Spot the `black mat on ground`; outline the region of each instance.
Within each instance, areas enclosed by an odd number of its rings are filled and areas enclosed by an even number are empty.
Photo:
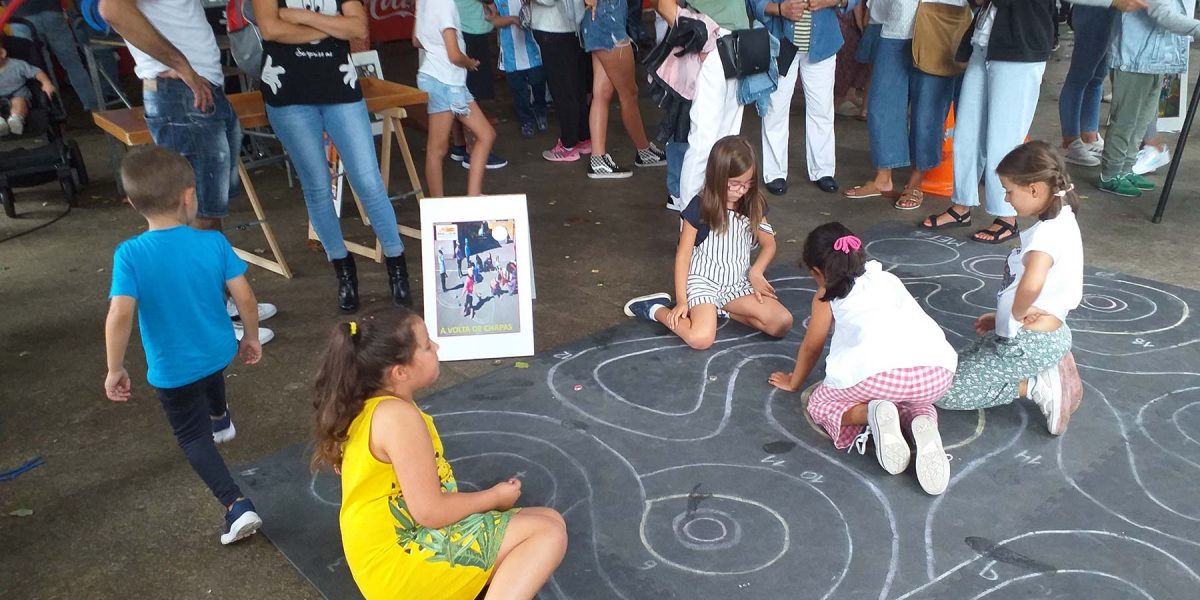
[[[806,419],[798,395],[777,393],[765,383],[769,372],[792,367],[814,283],[792,265],[781,265],[771,273],[781,299],[796,313],[796,329],[783,341],[770,340],[735,323],[725,323],[711,351],[691,351],[660,327],[635,321],[530,360],[528,369],[509,368],[428,397],[421,405],[435,417],[462,489],[475,490],[516,474],[525,482],[521,505],[550,505],[566,515],[571,539],[566,559],[541,599],[784,598],[935,599],[1054,597],[1102,600],[1195,598],[1200,583],[1200,347],[1200,293],[1125,275],[1088,269],[1083,305],[1071,315],[1075,351],[1085,385],[1085,399],[1064,437],[1050,437],[1038,408],[1024,400],[985,412],[941,412],[942,433],[952,460],[952,483],[943,497],[927,497],[911,474],[887,477],[872,457],[838,452]],[[295,447],[240,468],[240,481],[263,513],[266,535],[328,599],[358,597],[341,554],[337,525],[338,483],[333,475],[309,476],[303,447]],[[993,309],[1006,250],[902,227],[866,234],[867,250],[905,281],[957,348],[969,341],[975,316]],[[789,261],[797,246],[782,245]]]

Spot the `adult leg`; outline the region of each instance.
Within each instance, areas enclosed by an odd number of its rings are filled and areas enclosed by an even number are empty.
[[[550,508],[536,507],[523,509],[511,517],[504,534],[486,596],[484,600],[526,600],[535,596],[558,567],[566,551],[568,539],[565,522],[560,513]]]
[[[793,317],[790,311],[777,300],[766,296],[760,304],[753,294],[732,300],[723,307],[732,319],[774,337],[780,338],[786,336],[793,326]]]
[[[39,36],[48,46],[66,73],[71,86],[79,97],[85,111],[95,111],[98,107],[98,99],[87,70],[82,62],[78,46],[62,10],[36,13],[25,17],[37,28]]]
[[[598,59],[597,64],[603,69],[608,80],[618,96],[622,120],[625,130],[638,150],[646,149],[649,145],[639,107],[632,46],[627,44],[610,51],[597,51],[592,54]]]
[[[276,134],[283,145],[299,177],[310,221],[330,261],[345,258],[348,253],[333,202],[328,162],[325,149],[324,136],[326,125],[323,121],[321,105],[293,105],[278,107],[267,105],[266,109],[269,120]]]
[[[190,384],[175,388],[159,388],[156,392],[179,445],[189,463],[223,506],[228,507],[243,496],[232,478],[213,440],[210,409],[214,396],[220,396],[219,403],[224,404],[224,375],[222,370]]]
[[[613,86],[597,55],[602,51],[591,52],[593,69],[592,100],[589,115],[589,123],[592,134],[592,147],[595,155],[600,156],[608,153],[607,144],[607,125],[609,114],[609,109],[614,91]]]
[[[809,179],[815,181],[835,175],[836,159],[834,121],[835,117],[835,106],[833,100],[833,88],[836,70],[836,55],[816,63],[809,62],[807,53],[797,56],[800,73],[803,82],[806,118],[805,125],[806,155]]]
[[[736,81],[727,80],[718,53],[712,52],[705,57],[697,80],[696,95],[690,111],[691,127],[688,140],[689,145],[681,169],[680,190],[681,198],[689,199],[697,195],[702,187],[709,154],[713,145],[723,137],[740,132],[743,108],[737,101],[736,93],[737,89]]]
[[[906,40],[879,39],[874,54],[875,67],[872,71],[869,101],[875,108],[868,113],[867,121],[872,158],[878,172],[874,181],[876,189],[882,192],[893,191],[892,169],[904,167],[910,165],[908,113],[910,88],[909,81],[912,70],[911,42]]]
[[[1046,63],[1023,63],[999,61],[989,61],[987,68],[987,88],[988,98],[984,148],[985,156],[984,185],[986,210],[990,214],[1015,223],[1016,210],[1004,200],[1006,195],[996,172],[999,162],[1012,150],[1023,143],[1029,131],[1037,106],[1041,82]]]
[[[907,185],[906,195],[896,202],[895,207],[906,210],[918,208],[923,203],[923,193],[920,189],[924,172],[938,166],[941,161],[946,118],[953,94],[954,78],[929,75],[914,68],[910,81],[910,128],[909,132],[910,150],[913,166]]]
[[[762,130],[761,134],[763,167],[762,180],[767,183],[780,179],[786,180],[788,176],[788,152],[790,137],[790,115],[792,99],[800,73],[799,65],[801,58],[798,54],[793,60],[787,74],[780,77],[777,88],[771,95],[767,114],[762,117]]]
[[[1072,13],[1075,45],[1072,55],[1071,64],[1060,94],[1059,103],[1060,120],[1062,131],[1062,148],[1067,148],[1071,142],[1088,134],[1085,142],[1096,142],[1099,123],[1100,104],[1103,93],[1103,81],[1107,73],[1107,55],[1109,36],[1114,19],[1112,11],[1108,8],[1082,6]]]
[[[571,43],[578,47],[578,42],[573,34],[548,32],[534,30],[534,37],[542,51],[545,80],[554,99],[560,132],[558,141],[566,148],[573,148],[579,141],[578,125],[580,120],[578,112],[580,106],[577,67],[577,57],[567,48]]]
[[[388,195],[386,186],[382,179],[369,118],[364,101],[354,103],[322,105],[320,109],[324,126],[342,158],[350,184],[361,201],[386,257],[397,257],[404,254],[405,248],[398,232],[396,214]]]
[[[652,315],[654,319],[665,325],[693,349],[702,350],[710,348],[715,341],[717,324],[717,308],[715,304],[703,303],[691,307],[688,316],[681,318],[675,327],[671,328],[667,320],[670,309],[665,307],[660,308]]]
[[[952,205],[948,211],[932,216],[924,222],[924,226],[942,226],[955,221],[949,211],[969,215],[972,208],[980,204],[979,198],[981,174],[984,167],[984,144],[987,124],[988,90],[986,49],[974,47],[957,97],[953,146],[954,162],[954,185],[951,201]],[[964,222],[969,222],[969,218],[964,218]]]

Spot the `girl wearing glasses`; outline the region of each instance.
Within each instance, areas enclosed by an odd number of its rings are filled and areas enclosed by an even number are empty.
[[[675,260],[674,279],[677,302],[672,305],[669,293],[657,293],[635,298],[626,303],[624,310],[627,316],[662,323],[693,348],[702,350],[711,347],[715,340],[719,314],[724,313],[730,318],[774,337],[782,337],[790,331],[793,321],[791,313],[778,301],[774,289],[763,274],[776,253],[775,233],[766,220],[767,205],[755,174],[757,163],[753,147],[745,137],[727,136],[716,143],[709,155],[703,188],[681,213],[681,233]],[[752,263],[754,248],[760,249]]]

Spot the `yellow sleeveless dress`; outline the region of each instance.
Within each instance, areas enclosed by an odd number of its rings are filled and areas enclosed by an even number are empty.
[[[474,600],[490,577],[508,522],[517,509],[473,514],[445,528],[429,529],[421,526],[411,517],[391,464],[382,463],[371,454],[368,446],[372,418],[378,404],[393,397],[376,397],[367,400],[362,411],[351,424],[343,449],[340,524],[343,546],[350,570],[365,599],[430,600]],[[443,446],[431,417],[421,412],[432,440],[438,474],[444,492],[457,492],[457,484],[450,466],[443,456]]]

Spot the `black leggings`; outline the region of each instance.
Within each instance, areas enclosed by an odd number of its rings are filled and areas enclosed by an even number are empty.
[[[227,409],[225,394],[225,378],[222,370],[185,386],[174,388],[158,388],[156,391],[179,445],[193,469],[210,489],[216,498],[225,506],[233,504],[242,494],[233,479],[214,443],[211,416],[223,415]]]
[[[560,140],[563,146],[570,148],[582,141],[590,141],[588,118],[590,107],[590,92],[592,84],[592,68],[590,55],[584,52],[575,33],[557,33],[534,30],[534,36],[541,50],[545,75],[553,100],[560,127]]]

